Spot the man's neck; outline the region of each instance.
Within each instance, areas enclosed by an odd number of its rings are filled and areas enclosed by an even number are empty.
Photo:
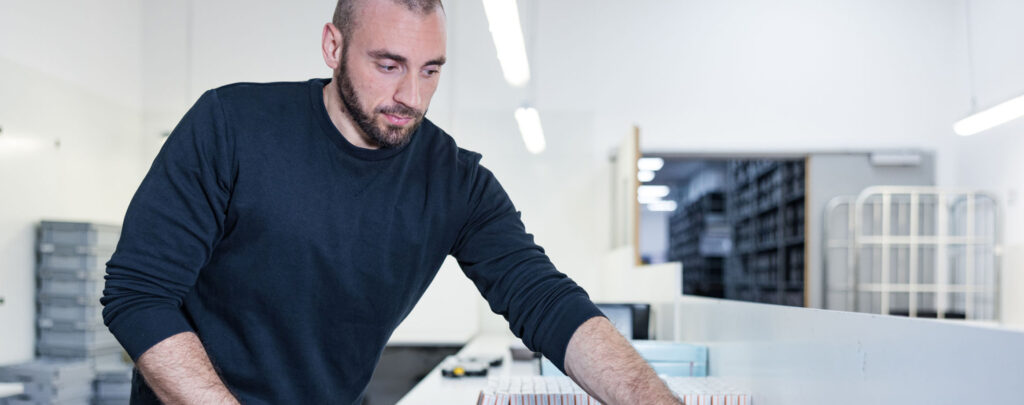
[[[325,107],[332,122],[345,139],[350,143],[355,146],[366,149],[379,149],[379,146],[367,141],[368,137],[355,124],[351,117],[345,109],[344,104],[340,98],[336,80],[333,80],[323,87],[323,98]]]

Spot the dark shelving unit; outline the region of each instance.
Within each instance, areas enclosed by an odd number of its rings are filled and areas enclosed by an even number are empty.
[[[733,243],[735,247],[725,260],[725,273],[723,278],[724,298],[794,306],[804,306],[805,168],[804,160],[732,160],[727,165],[726,216],[733,229]]]
[[[685,294],[724,298],[724,286],[723,281],[725,261],[732,250],[731,235],[732,231],[726,217],[725,196],[723,192],[709,192],[691,202],[679,202],[680,208],[669,218],[669,261],[682,261],[684,272],[682,289]]]

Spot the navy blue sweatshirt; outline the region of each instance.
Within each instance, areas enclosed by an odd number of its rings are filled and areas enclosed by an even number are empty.
[[[403,148],[371,150],[350,145],[329,119],[321,92],[328,80],[316,79],[307,82],[232,85],[205,92],[170,135],[132,200],[125,218],[120,242],[107,268],[103,316],[107,325],[134,360],[157,343],[179,332],[196,332],[227,387],[244,403],[358,403],[388,338],[426,290],[447,255],[453,255],[495,312],[503,315],[529,348],[543,353],[561,369],[569,337],[582,322],[600,313],[583,290],[554,267],[524,228],[517,211],[492,173],[479,164],[480,155],[457,147],[453,138],[426,119]],[[150,389],[137,377],[133,383],[133,403],[157,402]]]

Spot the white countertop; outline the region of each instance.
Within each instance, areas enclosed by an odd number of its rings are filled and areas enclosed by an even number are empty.
[[[24,387],[22,383],[0,383],[0,399],[24,393]]]
[[[461,356],[478,355],[503,356],[504,360],[501,366],[490,368],[487,377],[474,377],[448,378],[442,377],[440,364],[436,367],[407,394],[399,401],[397,405],[435,405],[442,399],[444,403],[472,405],[476,403],[481,389],[485,388],[489,377],[498,376],[529,376],[538,374],[537,361],[513,361],[508,346],[517,339],[506,335],[481,335],[470,340],[464,348],[457,353]]]

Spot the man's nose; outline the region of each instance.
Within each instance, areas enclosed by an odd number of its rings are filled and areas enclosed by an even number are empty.
[[[417,75],[413,74],[406,74],[401,80],[394,96],[394,100],[411,108],[418,110],[420,109],[421,97],[419,91],[420,84]]]

